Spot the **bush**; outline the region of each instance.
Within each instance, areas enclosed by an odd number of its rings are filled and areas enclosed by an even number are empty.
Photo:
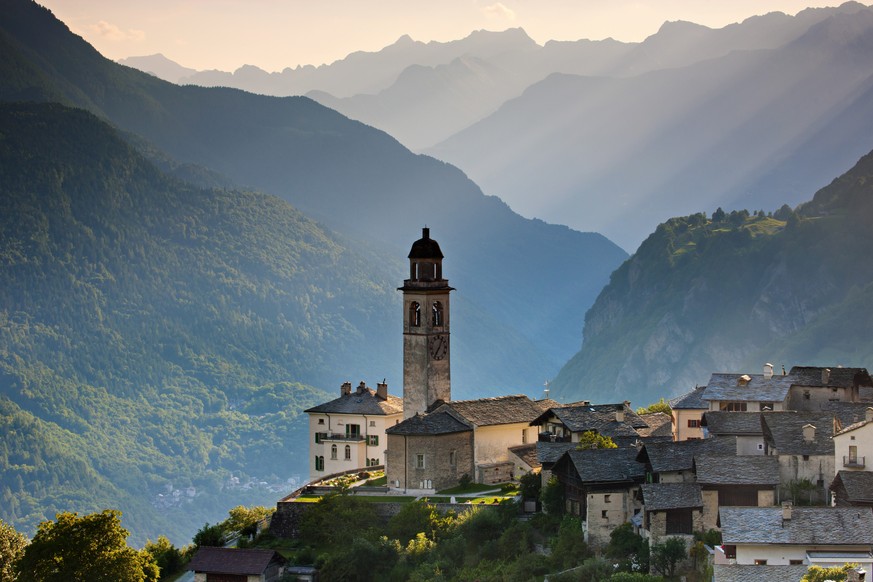
[[[555,515],[562,515],[564,508],[564,494],[563,487],[557,477],[552,476],[547,483],[542,489],[541,494],[541,501],[543,509],[547,513]]]
[[[651,554],[650,558],[652,567],[658,572],[667,577],[672,577],[675,573],[677,563],[687,557],[687,550],[684,540],[670,536],[666,541],[656,544],[651,547]]]

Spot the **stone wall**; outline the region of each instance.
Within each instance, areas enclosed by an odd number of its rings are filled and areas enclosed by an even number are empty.
[[[388,435],[387,479],[389,487],[404,490],[419,490],[426,489],[437,490],[452,487],[458,484],[460,477],[465,474],[474,479],[472,430],[441,435]],[[418,455],[423,455],[424,467],[418,467]]]

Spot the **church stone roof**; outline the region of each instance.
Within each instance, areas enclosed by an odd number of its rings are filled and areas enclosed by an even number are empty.
[[[730,456],[706,454],[696,455],[694,460],[697,482],[703,485],[753,485],[774,486],[779,484],[779,462],[777,457],[760,455],[746,456]]]
[[[792,507],[790,519],[783,519],[783,509],[779,507],[719,507],[719,514],[724,544],[778,544],[831,546],[836,545],[873,545],[873,514],[866,508],[816,507]]]
[[[700,484],[694,483],[655,483],[641,485],[643,501],[646,511],[662,511],[671,509],[694,508],[703,507],[703,503]]]
[[[537,404],[524,395],[511,395],[507,396],[484,398],[472,400],[465,400],[449,401],[434,409],[441,410],[445,407],[449,408],[470,423],[478,427],[517,423],[528,423],[538,416],[541,412]]]
[[[391,415],[403,412],[403,399],[389,394],[386,399],[380,398],[375,390],[365,386],[358,386],[358,388],[333,400],[305,410],[306,413],[358,414],[365,415]]]
[[[445,409],[427,414],[417,414],[387,429],[385,433],[400,435],[412,436],[448,434],[467,431],[471,431],[472,427]]]

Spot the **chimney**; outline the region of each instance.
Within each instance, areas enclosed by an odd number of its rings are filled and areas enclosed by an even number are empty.
[[[791,502],[782,502],[782,517],[783,523],[792,519],[792,511],[793,507]]]
[[[773,364],[769,363],[766,363],[763,368],[763,375],[765,380],[769,380],[772,378],[773,374]]]
[[[873,407],[867,407],[865,411],[865,420],[868,422],[873,422]]]
[[[388,394],[388,386],[384,378],[383,381],[377,384],[377,397],[383,400],[387,400]]]
[[[813,442],[815,438],[815,434],[816,428],[813,424],[807,424],[802,427],[803,438],[804,442],[809,443]]]
[[[625,420],[625,410],[624,405],[619,405],[620,407],[616,409],[615,414],[615,418],[616,422],[624,422]]]
[[[351,383],[349,382],[344,382],[341,386],[341,396],[351,394]]]
[[[367,387],[364,381],[361,381],[358,386],[357,389],[357,393],[360,394],[364,393],[367,389]]]
[[[822,371],[821,382],[823,386],[827,386],[829,383],[831,370],[828,368],[823,368]]]

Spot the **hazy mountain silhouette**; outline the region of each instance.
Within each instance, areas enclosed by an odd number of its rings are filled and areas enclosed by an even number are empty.
[[[178,84],[183,79],[198,72],[196,69],[184,67],[166,57],[159,53],[154,55],[129,57],[116,61],[120,64],[134,68],[154,75],[159,78]]]

